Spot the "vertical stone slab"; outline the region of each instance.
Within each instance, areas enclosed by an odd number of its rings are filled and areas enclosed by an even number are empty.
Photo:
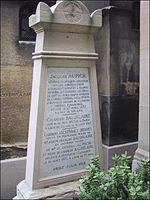
[[[93,34],[102,24],[100,10],[95,11],[90,15],[88,9],[79,1],[58,1],[55,6],[50,8],[44,3],[39,3],[35,15],[30,16],[30,26],[35,30],[37,34],[35,50],[33,54],[34,64],[31,105],[29,131],[28,147],[26,173],[25,180],[20,183],[17,187],[17,198],[27,199],[44,198],[51,195],[51,189],[47,190],[41,188],[57,185],[71,181],[72,187],[77,184],[75,181],[79,179],[81,175],[85,173],[87,165],[91,156],[98,155],[102,158],[101,130],[100,123],[97,85],[96,68],[95,63],[99,56],[95,52]],[[63,185],[65,194],[67,186]]]
[[[91,11],[95,8],[102,8],[102,17],[103,25],[99,31],[98,30],[95,36],[96,46],[96,50],[100,55],[100,56],[97,62],[97,72],[99,92],[100,110],[102,133],[102,137],[104,153],[104,167],[106,170],[112,165],[112,157],[115,153],[120,154],[126,151],[133,157],[138,144],[138,124],[139,90],[139,38],[140,32],[138,28],[139,2],[125,1],[96,1],[83,1],[85,4]]]
[[[133,169],[137,168],[137,164],[141,159],[145,157],[149,157],[149,1],[141,1],[141,8],[140,25],[140,29],[141,33],[140,38],[140,95],[139,114],[139,134],[138,149],[136,150],[133,162],[133,166],[132,164]]]
[[[101,55],[97,63],[97,71],[99,91],[100,106],[100,110],[102,130],[102,134],[103,144],[107,146],[114,146],[138,141],[138,136],[137,132],[138,128],[138,110],[139,80],[139,31],[137,26],[135,30],[135,26],[134,23],[138,20],[138,8],[139,2],[136,2],[136,7],[133,2],[129,1],[111,1],[107,2],[99,1],[94,1],[94,3],[88,1],[84,1],[85,5],[90,6],[91,3],[93,5],[92,9],[97,8],[102,8],[103,18],[103,24],[102,28],[98,31],[95,38],[96,42],[96,47],[97,51]],[[136,18],[133,16],[137,16]]]

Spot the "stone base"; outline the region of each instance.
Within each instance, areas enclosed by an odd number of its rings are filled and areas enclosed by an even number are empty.
[[[121,154],[125,153],[126,150],[129,156],[130,154],[131,158],[131,163],[134,156],[136,150],[138,146],[138,142],[131,142],[133,143],[128,143],[124,144],[111,146],[103,145],[103,162],[104,170],[108,170],[112,165],[113,161],[112,163],[112,157],[116,154]]]
[[[135,154],[132,164],[132,169],[133,171],[137,169],[138,168],[138,164],[140,161],[141,160],[146,157],[150,157],[150,156],[149,152],[143,150],[139,148],[138,148],[135,153]]]
[[[21,182],[20,181],[24,180],[25,176],[26,156],[21,158],[15,158],[11,159],[1,160],[0,164],[1,166],[1,186],[0,199],[11,199],[15,196],[16,192],[16,185]]]
[[[17,196],[12,199],[16,200],[15,199],[21,200],[19,199],[24,199],[28,200],[33,199],[51,199],[55,200],[62,199],[70,200],[73,199],[75,192],[76,189],[79,185],[79,181],[77,181],[69,182],[46,188],[41,189],[31,190],[25,180],[24,180],[18,184],[17,187]]]

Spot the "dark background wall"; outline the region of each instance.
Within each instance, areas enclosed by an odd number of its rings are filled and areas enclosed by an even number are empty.
[[[99,94],[100,108],[102,131],[103,144],[110,146],[112,145],[121,144],[129,142],[133,142],[138,140],[138,112],[139,102],[138,98],[139,92],[139,15],[139,9],[139,1],[84,1],[85,5],[90,8],[91,13],[94,9],[102,8],[103,22],[103,27],[99,30],[95,36],[96,51],[99,53],[99,59],[97,63],[97,70],[98,80]]]

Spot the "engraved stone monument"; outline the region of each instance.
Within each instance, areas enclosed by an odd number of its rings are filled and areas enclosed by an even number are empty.
[[[98,57],[95,52],[93,34],[102,24],[101,10],[97,10],[90,15],[84,4],[79,1],[57,1],[56,5],[51,8],[44,3],[40,2],[37,7],[36,14],[31,16],[29,24],[35,30],[37,34],[35,50],[33,54],[34,64],[30,117],[28,147],[26,171],[26,175],[25,180],[18,184],[17,189],[17,196],[13,199],[38,199],[48,197],[56,196],[60,193],[66,193],[74,190],[78,184],[78,180],[83,173],[85,173],[90,157],[94,155],[99,155],[102,159],[102,153],[101,132],[97,89],[96,68],[95,63]],[[60,192],[61,187],[64,191]]]

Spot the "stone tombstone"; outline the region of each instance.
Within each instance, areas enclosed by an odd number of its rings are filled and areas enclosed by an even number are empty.
[[[37,34],[35,49],[33,55],[34,65],[31,104],[29,130],[28,146],[26,172],[25,180],[18,184],[17,189],[17,195],[14,199],[20,198],[27,199],[42,198],[51,194],[45,187],[50,187],[70,182],[72,182],[73,189],[77,185],[75,181],[79,179],[81,175],[85,172],[91,156],[99,154],[102,159],[102,151],[101,132],[98,99],[96,71],[95,63],[99,56],[95,52],[93,34],[102,24],[102,18],[101,11],[97,10],[90,15],[88,10],[84,4],[79,1],[57,1],[56,6],[50,7],[44,3],[40,2],[37,7],[36,14],[31,16],[29,22],[30,26],[34,29]]]

